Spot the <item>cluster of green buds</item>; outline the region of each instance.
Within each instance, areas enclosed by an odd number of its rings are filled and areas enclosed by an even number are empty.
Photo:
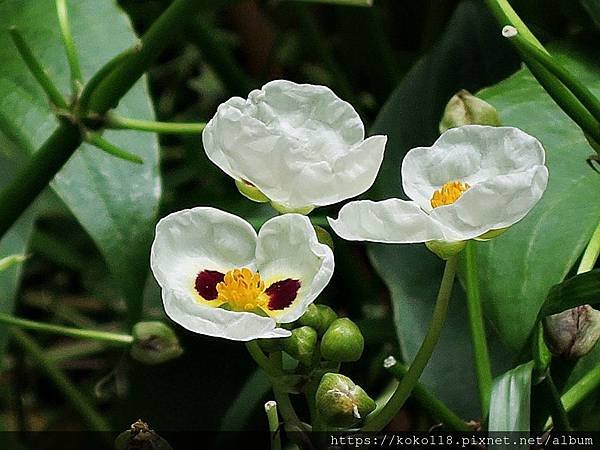
[[[312,304],[298,321],[290,325],[291,336],[283,339],[265,339],[260,341],[261,348],[268,353],[282,351],[299,362],[295,372],[306,375],[307,384],[299,390],[305,389],[309,382],[317,382],[315,403],[321,421],[328,426],[338,428],[347,428],[357,424],[375,409],[375,403],[363,389],[346,376],[336,373],[341,362],[354,362],[360,359],[364,349],[364,339],[358,326],[348,318],[340,318],[329,306]]]

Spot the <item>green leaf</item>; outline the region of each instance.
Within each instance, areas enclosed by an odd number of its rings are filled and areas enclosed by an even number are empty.
[[[600,192],[600,176],[587,165],[586,159],[593,151],[578,127],[558,108],[527,70],[523,69],[513,76],[493,87],[480,92],[480,96],[498,109],[503,124],[518,127],[538,138],[545,147],[550,177],[548,187],[542,199],[526,218],[499,237],[478,245],[481,288],[485,313],[494,324],[504,342],[514,349],[520,349],[525,343],[533,328],[541,306],[550,288],[564,279],[588,242],[600,218],[600,204],[595,198],[595,193]],[[571,47],[554,47],[551,53],[596,94],[600,95],[599,67],[591,55]]]
[[[600,29],[600,0],[579,0],[584,8],[592,19],[598,29]]]
[[[253,413],[255,413],[259,404],[265,397],[271,388],[271,383],[266,375],[261,369],[257,369],[248,379],[237,395],[237,399],[233,402],[221,421],[221,431],[238,431],[243,430],[246,423]]]
[[[416,146],[429,145],[439,136],[438,124],[447,101],[460,89],[474,90],[503,78],[518,66],[515,59],[511,59],[511,49],[500,37],[494,22],[481,2],[462,2],[448,25],[447,31],[432,51],[412,69],[394,92],[378,116],[371,134],[388,134],[388,141],[384,161],[375,186],[370,192],[369,198],[387,198],[401,196],[400,169],[401,161],[407,151]],[[371,262],[390,290],[394,311],[394,320],[404,361],[410,363],[422,341],[427,329],[443,271],[443,262],[421,245],[387,245],[371,244],[368,249]],[[464,417],[476,417],[480,415],[474,376],[473,359],[464,293],[456,282],[447,320],[437,348],[425,371],[421,380],[452,409]],[[493,360],[504,371],[507,367],[506,360],[511,357],[491,342]]]
[[[493,432],[529,431],[530,427],[530,408],[532,373],[534,365],[533,360],[507,372],[494,380],[491,397],[490,411],[488,429]],[[520,446],[516,447],[512,445],[510,446],[496,446],[492,448],[523,448],[527,450],[528,446]]]
[[[141,298],[148,261],[148,251],[151,240],[160,193],[160,182],[158,166],[158,144],[155,135],[133,132],[112,131],[105,135],[112,143],[143,158],[145,165],[138,166],[107,155],[87,145],[78,150],[52,182],[52,187],[70,209],[96,243],[129,302],[132,320],[141,312]],[[19,144],[23,153],[33,153],[57,126],[43,93],[19,58],[6,30],[12,25],[17,26],[62,92],[66,95],[70,87],[68,69],[53,0],[40,0],[33,2],[7,0],[0,3],[0,61],[0,128],[15,142]],[[127,17],[112,1],[77,0],[68,2],[70,20],[84,75],[87,79],[112,57],[137,41]],[[122,99],[118,110],[120,114],[141,119],[153,119],[153,113],[144,79]]]
[[[600,303],[600,268],[592,271],[577,275],[563,282],[552,287],[540,311],[540,318],[549,315],[558,313],[568,309],[587,304],[592,305]]]

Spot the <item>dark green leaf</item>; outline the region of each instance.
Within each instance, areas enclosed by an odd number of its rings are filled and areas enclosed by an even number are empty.
[[[143,158],[145,165],[138,166],[107,155],[87,145],[78,150],[53,181],[52,187],[70,209],[97,244],[130,303],[132,315],[137,315],[141,309],[141,295],[147,269],[148,254],[160,193],[157,138],[151,134],[118,131],[105,134],[111,142]],[[5,133],[21,146],[21,151],[26,154],[34,151],[56,127],[56,121],[41,90],[17,55],[6,30],[12,25],[17,26],[62,92],[66,95],[69,89],[69,76],[53,0],[41,0],[33,2],[7,0],[0,3],[0,99],[0,123]],[[113,1],[68,1],[72,28],[86,79],[112,57],[133,44],[136,39],[129,21]],[[120,114],[142,119],[153,119],[153,114],[144,79],[125,96],[118,109]]]
[[[600,0],[580,0],[582,5],[594,22],[597,28],[600,29]]]
[[[530,425],[530,407],[532,372],[534,365],[533,360],[507,372],[494,380],[491,397],[489,423],[488,427],[489,431],[505,432],[516,431],[529,431]],[[498,446],[492,448],[520,448],[527,449],[529,446],[520,446],[516,447],[512,445],[510,446]]]
[[[558,313],[568,309],[587,304],[593,305],[600,303],[600,268],[592,271],[577,275],[563,282],[552,287],[540,311],[540,317]]]
[[[380,113],[371,133],[387,134],[389,139],[381,172],[369,198],[397,197],[401,194],[400,167],[402,158],[410,148],[432,143],[438,137],[438,125],[443,110],[450,97],[463,87],[472,90],[506,76],[513,67],[517,67],[516,61],[511,58],[510,48],[501,39],[494,22],[480,2],[462,2],[449,24],[446,33],[432,52],[413,68],[394,92]],[[443,270],[443,262],[421,245],[374,245],[369,245],[369,254],[373,265],[390,290],[394,309],[394,318],[402,352],[406,362],[410,362],[419,347],[427,329]],[[446,325],[439,344],[421,380],[452,409],[465,417],[478,417],[478,412],[472,356],[464,294],[456,282]],[[505,368],[506,352],[496,352],[495,364]]]
[[[595,200],[594,193],[600,192],[600,176],[587,165],[586,159],[593,151],[578,127],[557,107],[527,70],[522,70],[513,76],[493,87],[480,92],[480,96],[497,108],[504,124],[518,127],[538,138],[545,147],[550,177],[548,187],[542,199],[526,218],[499,237],[488,242],[478,244],[481,287],[485,313],[492,320],[502,339],[512,348],[519,349],[524,345],[533,328],[541,306],[552,286],[562,281],[584,249],[600,218],[600,203]],[[553,54],[596,94],[600,94],[599,68],[592,55],[569,47],[553,49]]]

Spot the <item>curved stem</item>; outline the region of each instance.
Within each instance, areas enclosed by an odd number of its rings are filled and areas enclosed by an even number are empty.
[[[585,273],[592,270],[597,260],[600,253],[600,222],[596,228],[584,252],[577,270],[577,274]]]
[[[179,123],[161,122],[128,118],[119,116],[114,114],[107,115],[106,125],[108,128],[123,129],[127,129],[143,131],[159,133],[182,134],[201,134],[207,123]]]
[[[458,263],[458,253],[447,260],[431,322],[425,337],[410,367],[387,404],[377,413],[368,417],[366,423],[360,431],[378,431],[384,428],[400,410],[416,385],[431,356],[440,336],[447,314],[448,307]]]
[[[17,28],[13,26],[9,30],[12,39],[21,57],[26,64],[29,70],[46,94],[52,103],[59,108],[66,109],[68,108],[67,103],[58,89],[48,75],[42,65],[36,57]]]
[[[519,34],[520,34],[531,44],[543,51],[546,52],[544,47],[528,28],[511,6],[508,0],[485,0],[488,7],[492,12],[501,26],[510,25],[516,28]]]
[[[128,152],[112,144],[96,133],[87,133],[85,137],[85,141],[93,145],[97,148],[109,154],[118,158],[138,164],[143,164],[144,161],[138,156]]]
[[[15,329],[13,332],[13,337],[15,341],[34,361],[47,377],[51,379],[72,405],[83,417],[89,425],[93,431],[108,431],[111,429],[109,423],[90,405],[90,401],[73,385],[65,375],[46,355],[44,350],[27,334],[21,330]]]
[[[575,77],[566,69],[555,61],[551,55],[544,51],[540,50],[537,46],[533,45],[517,33],[515,36],[509,36],[509,38],[521,52],[526,54],[534,59],[555,76],[572,92],[582,104],[594,117],[598,121],[600,121],[600,102],[588,88]]]
[[[60,29],[71,74],[71,79],[74,93],[77,94],[83,83],[83,77],[76,49],[69,22],[66,0],[56,0],[56,6]]]
[[[248,351],[259,367],[265,371],[270,377],[275,377],[280,376],[283,374],[280,368],[275,366],[264,353],[260,347],[257,340],[253,340],[248,342],[245,344]]]
[[[133,336],[129,335],[85,329],[81,329],[56,325],[19,318],[5,313],[0,313],[0,323],[15,326],[21,328],[33,330],[77,338],[101,341],[123,346],[128,346],[132,344],[134,340]]]
[[[414,397],[432,417],[456,431],[472,431],[472,428],[467,425],[467,423],[451,410],[440,400],[425,387],[420,383],[416,383],[413,393]],[[408,371],[406,367],[398,362],[392,357],[388,357],[384,363],[384,367],[400,382],[406,375]]]
[[[465,277],[467,305],[475,362],[476,373],[478,382],[482,419],[487,417],[489,410],[490,398],[492,386],[492,376],[491,367],[481,303],[479,284],[476,257],[476,247],[474,242],[468,242],[465,251]]]

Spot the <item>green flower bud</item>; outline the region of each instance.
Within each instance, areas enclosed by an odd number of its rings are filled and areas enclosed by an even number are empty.
[[[308,215],[314,208],[314,206],[310,206],[302,208],[295,209],[291,208],[289,208],[279,203],[271,201],[271,205],[274,209],[282,214],[293,213],[295,213],[303,215]]]
[[[363,419],[376,408],[376,404],[361,387],[357,385],[349,378],[343,375],[335,373],[326,373],[322,378],[316,393],[316,407],[320,416],[325,423],[331,426],[343,428],[347,428],[356,424]]]
[[[240,180],[235,180],[236,187],[237,187],[239,192],[244,196],[249,199],[255,202],[262,203],[269,202],[269,199],[255,186],[249,182]]]
[[[283,348],[285,352],[303,364],[309,366],[311,365],[316,347],[318,336],[316,331],[311,327],[307,326],[303,326],[293,330],[290,337],[283,339]]]
[[[313,225],[313,229],[314,228],[319,242],[326,245],[332,249],[333,251],[334,247],[334,244],[333,239],[330,233],[325,229],[324,228],[317,225]]]
[[[134,341],[131,347],[130,352],[131,356],[136,360],[145,364],[153,365],[162,363],[178,357],[183,353],[176,335],[172,329],[167,325],[158,321],[151,321],[147,322],[139,322],[133,328],[133,333]]]
[[[450,99],[444,111],[442,119],[439,125],[440,134],[448,130],[447,129],[473,124],[499,126],[501,123],[497,110],[490,104],[474,96],[465,90],[461,90]]]
[[[441,259],[446,260],[455,255],[459,253],[466,247],[467,241],[445,242],[447,241],[429,241],[425,243],[427,248],[441,258]]]
[[[320,348],[322,357],[330,361],[343,362],[348,362],[357,361],[361,357],[364,347],[364,339],[358,327],[349,318],[341,318],[333,321],[323,336]]]
[[[316,305],[320,315],[321,319],[320,327],[317,331],[321,337],[331,325],[338,317],[335,311],[331,307],[324,305],[320,304]]]
[[[480,241],[488,241],[501,235],[506,231],[508,230],[508,227],[504,228],[502,228],[491,230],[475,238],[475,240]]]
[[[568,359],[576,359],[585,355],[590,352],[600,337],[600,311],[595,310],[589,305],[585,305],[567,310],[557,314],[546,317],[544,321],[544,331],[546,343],[553,354],[561,356]]]
[[[130,429],[118,435],[114,442],[115,450],[172,450],[172,447],[143,421],[139,420],[132,424]]]
[[[309,305],[309,306],[301,317],[300,316],[299,322],[302,326],[306,326],[311,327],[316,330],[320,329],[322,321],[318,306],[313,303]]]

